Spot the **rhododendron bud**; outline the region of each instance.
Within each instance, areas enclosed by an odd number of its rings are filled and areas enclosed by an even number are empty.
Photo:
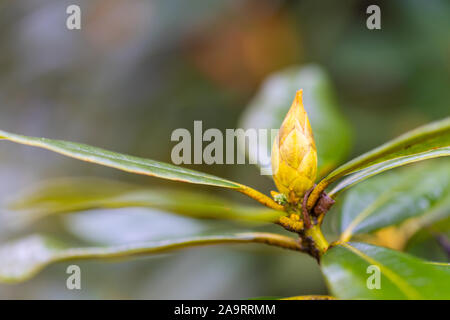
[[[314,184],[317,172],[317,152],[313,136],[308,117],[303,105],[302,98],[302,89],[297,93],[292,105],[283,122],[273,145],[272,152],[272,170],[275,183],[279,191],[285,195],[289,202],[294,203],[299,201],[303,196]]]

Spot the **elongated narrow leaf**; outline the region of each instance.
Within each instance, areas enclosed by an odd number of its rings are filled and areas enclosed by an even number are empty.
[[[450,299],[450,265],[443,263],[431,263],[398,251],[361,243],[345,243],[330,248],[322,258],[321,266],[331,292],[335,297],[343,299]]]
[[[48,215],[102,208],[144,207],[153,208],[191,217],[199,218],[275,222],[284,212],[259,207],[239,205],[218,197],[208,194],[184,191],[153,189],[145,188],[103,179],[87,178],[68,178],[46,182],[35,187],[30,191],[16,196],[16,200],[9,206],[15,211],[8,214],[14,220],[32,220]]]
[[[247,108],[241,119],[240,126],[245,129],[264,129],[269,130],[267,144],[260,140],[258,145],[240,145],[241,150],[246,151],[250,160],[255,161],[260,167],[270,169],[270,155],[273,142],[270,138],[270,129],[279,129],[291,105],[297,91],[303,88],[303,104],[307,112],[313,131],[318,153],[318,172],[320,177],[337,166],[347,157],[351,145],[351,134],[348,123],[342,115],[335,98],[331,82],[324,70],[315,65],[308,65],[303,67],[294,67],[274,74],[263,84],[261,89]]]
[[[380,163],[381,164],[374,165],[360,171],[344,179],[327,194],[332,197],[336,197],[338,193],[339,193],[358,183],[359,183],[373,176],[383,172],[397,167],[416,162],[429,159],[447,156],[450,156],[450,147],[445,147],[413,155],[398,158]]]
[[[414,219],[414,228],[418,228],[444,218],[450,214],[450,169],[448,161],[438,161],[411,168],[405,168],[401,170],[387,173],[366,182],[348,191],[341,208],[340,227],[342,233],[341,240],[346,241],[350,239],[352,235],[360,233],[369,233],[387,226],[398,225],[409,219]],[[417,231],[410,228],[409,232]]]
[[[6,244],[0,247],[0,282],[16,282],[25,280],[31,277],[48,265],[55,262],[71,260],[88,259],[125,258],[140,255],[156,254],[182,248],[216,244],[251,243],[262,243],[294,250],[300,250],[299,244],[295,239],[275,234],[267,233],[242,233],[238,234],[194,237],[181,239],[149,242],[145,243],[131,244],[103,247],[73,247],[47,237],[36,235],[32,236]]]
[[[269,207],[279,210],[283,210],[283,207],[274,202],[272,199],[249,187],[222,178],[173,165],[152,160],[131,156],[113,152],[83,144],[65,141],[40,138],[26,136],[0,131],[0,139],[5,139],[14,142],[46,149],[74,158],[84,161],[91,162],[129,172],[171,180],[234,189],[251,197]]]
[[[368,169],[354,178],[352,178],[336,189],[334,193],[350,185],[381,172],[395,167],[422,160],[449,155],[448,149],[450,146],[450,117],[423,126],[409,132],[373,150],[366,153],[343,165],[334,170],[319,183],[312,193],[308,201],[308,206],[312,207],[320,194],[329,184],[346,175],[365,169]]]

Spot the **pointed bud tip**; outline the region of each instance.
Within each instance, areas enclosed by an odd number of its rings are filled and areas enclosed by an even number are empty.
[[[297,91],[293,102],[291,108],[293,110],[295,110],[295,112],[305,112],[305,109],[303,103],[303,89],[301,89]]]
[[[303,94],[303,89],[301,89],[297,91],[294,99],[294,103],[293,103],[292,107],[299,107],[303,105],[303,100],[302,96]]]

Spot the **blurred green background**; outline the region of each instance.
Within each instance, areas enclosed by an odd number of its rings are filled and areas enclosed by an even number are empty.
[[[169,141],[172,131],[178,128],[193,129],[193,120],[203,120],[203,128],[237,128],[245,109],[253,99],[267,76],[286,68],[314,64],[320,66],[330,78],[339,108],[351,125],[354,137],[350,156],[358,155],[408,130],[428,122],[448,116],[450,96],[450,1],[313,1],[225,0],[215,1],[67,0],[3,1],[0,6],[0,128],[12,132],[81,142],[124,153],[170,162],[171,149],[177,143]],[[223,299],[327,293],[315,260],[297,253],[252,245],[239,246],[198,248],[156,257],[112,262],[93,261],[78,263],[82,271],[82,290],[67,291],[65,270],[70,263],[59,263],[48,268],[28,282],[17,285],[0,285],[0,298],[94,298],[160,298]],[[89,244],[108,244],[166,238],[206,231],[248,230],[248,226],[214,221],[196,221],[146,209],[122,209],[91,212],[46,219],[25,229],[11,229],[0,223],[0,242],[34,232],[45,232]],[[10,197],[40,181],[58,177],[97,176],[146,185],[204,190],[243,202],[253,203],[243,196],[225,191],[141,177],[69,159],[44,151],[1,142],[0,157],[0,200],[4,205]],[[251,165],[190,165],[191,168],[235,180],[267,192],[274,189],[274,184]],[[82,31],[70,31],[65,28],[66,7],[71,4],[79,4],[82,11]],[[381,8],[381,30],[367,30],[365,8],[376,2]],[[253,230],[280,230],[275,227],[254,227]]]

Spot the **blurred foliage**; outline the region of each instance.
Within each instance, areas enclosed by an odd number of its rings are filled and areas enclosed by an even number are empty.
[[[444,0],[379,2],[382,10],[382,31],[369,31],[365,26],[365,9],[373,1],[266,1],[250,0],[214,1],[205,6],[204,1],[74,0],[31,0],[0,3],[0,70],[1,128],[30,135],[54,137],[83,142],[126,153],[169,162],[171,149],[170,134],[176,128],[192,129],[194,120],[203,120],[204,128],[236,128],[243,111],[268,75],[290,66],[314,63],[329,74],[340,110],[354,127],[355,137],[352,155],[358,155],[414,127],[448,115],[450,76],[450,3]],[[240,250],[224,248],[195,249],[187,253],[115,264],[96,262],[79,263],[86,277],[84,291],[74,292],[65,289],[66,263],[54,265],[31,281],[14,287],[0,285],[0,298],[220,298],[277,295],[326,294],[325,285],[313,260],[305,256],[269,248],[253,249],[244,247]],[[66,176],[98,176],[151,185],[153,180],[47,155],[43,152],[4,144],[0,153],[0,202],[43,178]],[[126,224],[117,215],[130,222],[128,215],[139,214],[150,230],[127,240],[149,240],[169,223],[176,223],[166,216],[160,216],[160,228],[153,226],[147,211],[134,213],[130,208],[99,212],[94,228],[102,229],[103,221],[113,221],[102,233],[132,234],[137,222]],[[268,191],[273,189],[273,182],[260,176],[253,166],[208,166],[192,165],[194,169],[212,173]],[[64,228],[72,229],[72,235],[63,237],[94,243],[101,242],[100,238],[90,239],[77,232],[76,221],[87,218],[83,215],[40,220],[32,229],[62,236]],[[69,3],[82,6],[84,24],[80,33],[65,30],[65,8]],[[180,222],[179,231],[211,229],[207,221]],[[27,234],[29,230],[7,230],[0,220],[0,240]],[[158,185],[173,186],[171,182],[157,181]],[[244,201],[241,195],[223,194]],[[270,231],[272,227],[261,227],[261,231]]]

